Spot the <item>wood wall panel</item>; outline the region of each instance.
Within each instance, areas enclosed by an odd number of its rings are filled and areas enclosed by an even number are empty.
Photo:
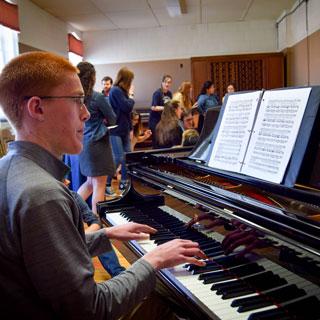
[[[309,64],[310,76],[309,80],[311,85],[320,85],[320,30],[316,32],[315,32],[309,36]]]
[[[216,92],[221,100],[224,95],[227,85],[231,82],[235,83],[237,90],[241,91],[248,90],[270,89],[284,86],[284,57],[282,53],[272,53],[268,54],[253,54],[230,56],[200,57],[191,59],[192,73],[192,79],[194,86],[195,97],[199,94],[201,86],[205,80],[212,80],[214,83],[216,88]]]
[[[293,46],[284,50],[283,52],[285,56],[286,62],[286,86],[320,85],[320,30],[313,33]]]

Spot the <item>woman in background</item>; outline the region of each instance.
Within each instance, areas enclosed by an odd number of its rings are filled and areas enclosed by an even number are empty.
[[[80,72],[79,77],[85,93],[85,103],[90,113],[90,119],[85,122],[83,145],[83,151],[79,154],[80,169],[81,173],[88,179],[82,184],[78,190],[79,195],[86,201],[92,193],[92,211],[97,214],[96,202],[105,200],[105,188],[107,176],[113,176],[115,169],[109,138],[108,130],[105,124],[114,125],[116,120],[115,115],[111,107],[102,94],[93,90],[96,78],[96,73],[93,65],[88,62],[80,62],[77,66]]]
[[[181,145],[182,137],[183,130],[180,122],[181,115],[183,111],[178,101],[173,100],[166,103],[162,114],[161,119],[156,128],[156,148],[170,148],[174,146]]]
[[[152,134],[151,130],[147,130],[143,133],[141,118],[140,114],[135,111],[131,112],[132,129],[130,132],[131,146],[131,150],[133,151],[137,143],[140,143],[148,139]]]
[[[127,184],[127,175],[125,161],[125,153],[131,151],[130,132],[132,127],[130,114],[132,112],[135,101],[133,100],[134,94],[134,90],[132,83],[134,77],[134,73],[126,67],[119,70],[113,86],[110,91],[109,98],[110,103],[116,115],[117,119],[116,123],[117,127],[110,130],[110,137],[113,155],[116,166],[117,168],[121,163],[121,180],[119,186],[119,191],[125,191]],[[108,176],[106,190],[106,194],[110,195],[114,192],[111,187],[112,176]]]
[[[203,85],[199,96],[197,102],[199,114],[198,131],[199,132],[201,132],[203,126],[204,120],[205,115],[208,109],[211,108],[218,106],[219,104],[218,100],[215,94],[214,95],[215,89],[214,85],[212,81],[205,81]]]
[[[227,89],[227,93],[225,94],[234,93],[236,91],[235,88],[235,84],[232,82],[228,84]],[[224,99],[226,95],[225,95],[222,100],[222,104],[224,101]]]
[[[191,96],[192,94],[192,86],[191,82],[187,81],[183,81],[185,82],[182,82],[178,90],[173,96],[173,100],[178,101],[182,109],[186,112],[190,110],[194,107],[192,104]]]
[[[161,86],[161,87],[154,92],[152,97],[151,110],[149,116],[149,127],[152,133],[152,142],[154,149],[156,145],[155,137],[155,133],[156,127],[160,120],[163,109],[166,102],[172,99],[172,94],[170,90],[169,90],[171,86],[172,82],[172,77],[167,74],[162,77]]]

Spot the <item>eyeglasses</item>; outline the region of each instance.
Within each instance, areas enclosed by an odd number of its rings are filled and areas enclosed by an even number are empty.
[[[85,100],[85,96],[78,95],[80,96],[37,96],[41,99],[70,99],[74,101],[79,107],[82,107],[84,104]],[[27,100],[34,96],[27,96],[23,98],[26,100]]]

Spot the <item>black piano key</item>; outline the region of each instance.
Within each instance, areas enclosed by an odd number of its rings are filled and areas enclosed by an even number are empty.
[[[218,252],[214,252],[206,254],[209,258],[216,258],[221,256],[225,256],[225,255],[224,251],[216,251]]]
[[[179,237],[175,237],[173,238],[167,238],[155,241],[156,245],[160,246],[161,245],[167,242],[178,238]]]
[[[157,244],[164,241],[168,241],[178,238],[174,235],[162,235],[164,236],[160,236],[154,239],[153,239],[156,244]]]
[[[222,294],[222,298],[223,300],[228,299],[234,298],[250,294],[254,293],[256,291],[252,288],[246,287],[241,287],[243,288],[238,288],[234,289],[230,292],[225,292]]]
[[[199,241],[198,242],[200,246],[202,248],[200,249],[216,248],[221,248],[221,244],[213,242],[214,241],[206,240],[201,240]]]
[[[199,274],[210,271],[221,270],[221,266],[219,266],[215,264],[213,265],[205,265],[207,266],[192,269],[188,268],[189,271],[192,271],[192,274],[196,275]]]
[[[248,320],[272,320],[283,319],[279,317],[289,317],[289,319],[300,320],[320,320],[320,301],[315,296],[311,296],[291,303],[286,304],[276,309],[263,311],[254,313],[249,316]]]
[[[276,308],[274,309],[268,310],[254,313],[249,316],[248,319],[249,320],[276,320],[288,319],[288,315],[284,309],[280,308]],[[293,319],[291,318],[289,317],[289,319]]]
[[[307,293],[303,290],[298,288],[296,285],[292,284],[282,288],[273,290],[268,292],[269,293],[259,295],[254,297],[250,297],[241,299],[237,299],[232,302],[231,306],[235,307],[239,305],[238,312],[243,312],[253,310],[259,307],[263,307],[268,306],[274,304],[278,304],[298,298],[303,296]]]
[[[249,287],[243,282],[241,281],[229,281],[227,282],[219,283],[212,285],[211,290],[214,291],[218,291],[216,292],[218,295],[222,295],[225,294],[229,292],[238,291]]]
[[[161,232],[163,233],[159,233],[151,234],[150,236],[150,240],[155,240],[160,239],[166,237],[175,237],[175,235],[171,233],[167,232]]]
[[[270,271],[266,271],[252,276],[241,278],[238,280],[230,282],[220,283],[215,284],[212,286],[212,290],[221,290],[222,294],[230,294],[233,292],[233,288],[237,288],[239,286],[243,286],[243,288],[252,288],[255,290],[265,290],[275,288],[287,284],[287,281],[274,274]]]
[[[242,265],[250,262],[249,261],[249,260],[245,258],[241,257],[243,258],[238,257],[235,255],[230,255],[223,257],[215,259],[214,258],[215,263],[225,268],[228,268]]]
[[[255,274],[256,273],[264,271],[265,269],[261,266],[255,263],[250,263],[252,264],[245,265],[238,267],[236,267],[230,270],[225,270],[218,272],[213,272],[204,274],[199,276],[199,279],[204,281],[205,284],[213,283],[227,280],[232,279],[237,277],[241,277]]]
[[[215,247],[211,248],[203,249],[203,251],[207,254],[218,252],[219,252],[223,251],[221,247]]]

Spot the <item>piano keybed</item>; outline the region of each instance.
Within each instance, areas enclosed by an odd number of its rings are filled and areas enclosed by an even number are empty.
[[[207,265],[203,267],[188,265],[181,265],[174,268],[166,269],[162,272],[185,291],[204,309],[210,318],[226,320],[237,319],[263,320],[274,319],[305,319],[312,320],[320,319],[320,290],[319,286],[301,277],[268,259],[253,253],[242,257],[238,254],[244,247],[240,247],[230,255],[225,255],[221,244],[224,236],[216,232],[208,231],[201,231],[195,228],[186,228],[185,224],[191,219],[166,205],[160,207],[145,209],[141,211],[134,207],[123,208],[119,211],[110,212],[105,215],[110,225],[119,225],[131,221],[147,224],[159,230],[155,235],[151,235],[150,240],[138,241],[133,241],[140,251],[146,253],[153,249],[158,245],[175,238],[182,238],[197,241],[202,249],[209,258]]]

